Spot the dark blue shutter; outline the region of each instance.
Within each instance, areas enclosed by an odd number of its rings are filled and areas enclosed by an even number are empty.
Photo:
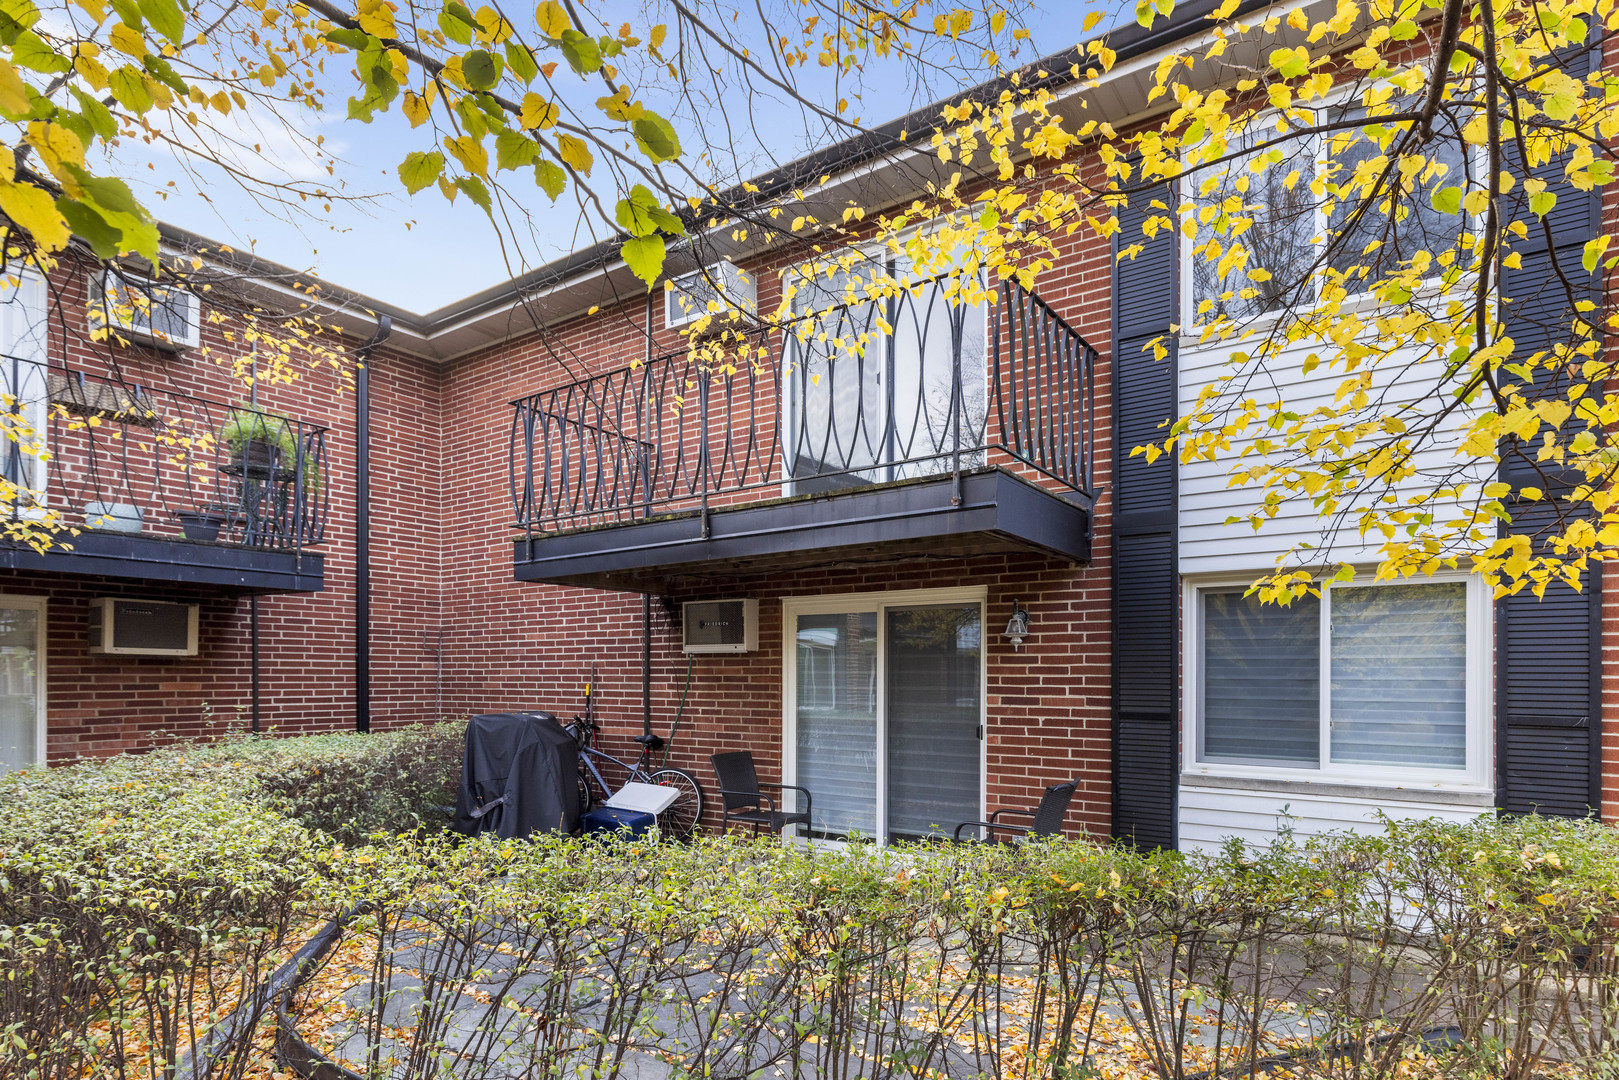
[[[1175,415],[1177,371],[1172,326],[1178,320],[1178,243],[1173,229],[1163,229],[1150,241],[1142,235],[1142,221],[1173,203],[1165,189],[1153,197],[1135,196],[1120,213],[1119,245],[1145,244],[1133,260],[1115,260],[1112,278],[1113,318],[1113,607],[1112,834],[1144,846],[1175,846],[1179,748],[1177,635],[1178,595],[1176,550],[1177,470],[1169,455],[1148,464],[1145,457],[1129,457],[1130,448],[1164,438],[1163,423]],[[1169,358],[1160,361],[1142,347],[1155,338],[1164,338]]]
[[[1497,805],[1506,813],[1583,817],[1600,807],[1600,614],[1600,571],[1586,574],[1583,592],[1554,583],[1541,599],[1527,590],[1497,603],[1496,713]],[[1513,249],[1522,253],[1522,269],[1504,268],[1500,285],[1503,318],[1518,354],[1525,357],[1569,336],[1573,309],[1557,268],[1575,285],[1575,299],[1597,300],[1595,279],[1581,268],[1582,246],[1601,230],[1599,194],[1580,191],[1562,179],[1561,161],[1532,170],[1558,197],[1550,215],[1551,238],[1521,202],[1524,171],[1513,146],[1507,163],[1519,180],[1513,214],[1528,225],[1528,239],[1515,241]],[[1578,478],[1546,475],[1509,443],[1503,445],[1502,479],[1515,485],[1543,486],[1554,499],[1515,506],[1512,532],[1559,531],[1558,518],[1579,508],[1555,497]],[[1540,372],[1535,383],[1537,392],[1559,395],[1569,375],[1561,372]],[[1582,79],[1589,70],[1591,53],[1581,52],[1569,57],[1569,74]],[[1524,447],[1530,460],[1535,448]]]

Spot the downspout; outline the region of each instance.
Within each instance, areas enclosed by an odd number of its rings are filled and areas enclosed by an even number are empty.
[[[372,351],[390,337],[392,320],[386,315],[378,315],[376,332],[357,352],[356,397],[356,462],[355,619],[356,731],[364,734],[370,730],[370,499],[369,450],[370,437],[369,362]]]
[[[642,612],[642,687],[643,735],[650,737],[652,733],[652,597],[650,593],[643,593]],[[645,366],[649,372],[653,359],[653,325],[654,305],[653,292],[649,289],[646,296],[645,309]]]
[[[250,598],[250,677],[251,731],[255,736],[261,733],[261,712],[260,619],[259,596],[255,593]],[[257,392],[257,342],[252,346],[249,397],[250,405],[256,408],[258,403]]]

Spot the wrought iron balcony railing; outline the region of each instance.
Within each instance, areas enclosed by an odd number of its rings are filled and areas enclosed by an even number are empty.
[[[246,405],[226,405],[196,397],[52,369],[38,360],[0,356],[0,379],[5,395],[0,415],[0,467],[5,511],[13,518],[76,527],[278,549],[298,549],[323,542],[329,499],[326,429]]]
[[[1042,300],[1012,283],[1002,284],[993,303],[966,306],[943,278],[925,282],[895,297],[839,306],[778,334],[758,338],[750,357],[724,362],[683,352],[587,378],[514,401],[508,466],[517,527],[533,533],[635,520],[659,513],[746,501],[748,497],[826,491],[998,466],[1042,478],[1062,490],[1090,494],[1092,481],[1095,350]]]

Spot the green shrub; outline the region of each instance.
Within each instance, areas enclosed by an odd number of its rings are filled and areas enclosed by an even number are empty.
[[[340,734],[234,743],[211,752],[250,762],[257,790],[268,806],[312,829],[322,830],[344,843],[359,844],[375,832],[394,833],[445,828],[450,820],[441,808],[454,804],[464,749],[465,723],[441,722],[370,734]]]
[[[659,1058],[682,1075],[800,1075],[1078,1080],[1119,1075],[1265,1074],[1267,1060],[1286,1053],[1291,1076],[1353,1080],[1610,1075],[1619,1045],[1619,832],[1594,823],[1524,819],[1457,825],[1420,821],[1205,854],[1139,851],[1089,842],[804,850],[789,844],[714,837],[683,845],[546,836],[523,842],[460,838],[428,826],[455,783],[463,727],[448,723],[377,735],[245,740],[0,777],[0,1076],[162,1075],[239,1000],[264,1008],[250,991],[319,923],[339,912],[357,912],[334,958],[354,985],[346,1021],[382,1077],[505,1074],[618,1077]],[[262,1050],[239,1043],[211,1074],[231,1078],[263,1065]],[[335,992],[330,979],[303,992],[317,1008]],[[1424,1045],[1423,1032],[1445,1031],[1444,1049]],[[403,1024],[399,993],[414,1004]]]

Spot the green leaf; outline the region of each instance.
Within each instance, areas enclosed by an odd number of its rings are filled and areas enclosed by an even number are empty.
[[[1543,217],[1553,209],[1557,200],[1556,194],[1549,189],[1530,196],[1528,203],[1530,211],[1538,217]]]
[[[566,172],[556,163],[547,159],[536,163],[534,169],[536,182],[554,203],[566,188]]]
[[[1463,193],[1461,188],[1457,186],[1448,186],[1431,191],[1430,200],[1432,206],[1441,213],[1449,215],[1460,213],[1463,197]]]
[[[529,48],[512,40],[506,44],[505,49],[507,63],[512,72],[526,84],[530,84],[538,74],[538,67]]]
[[[176,45],[181,44],[185,34],[185,15],[177,0],[138,0],[140,9],[152,27]]]
[[[497,169],[515,169],[526,166],[533,162],[538,154],[538,145],[532,140],[518,132],[506,128],[497,135],[495,144]]]
[[[1587,242],[1584,246],[1582,256],[1582,265],[1588,273],[1594,273],[1599,262],[1609,245],[1611,239],[1609,235],[1604,234]]]
[[[122,21],[129,25],[132,29],[141,30],[144,25],[144,19],[135,0],[109,0],[109,5]]]
[[[487,213],[491,211],[492,202],[489,190],[481,180],[472,176],[462,176],[455,179],[455,186],[464,193],[477,205]]]
[[[118,178],[85,174],[78,177],[80,185],[100,209],[116,214],[127,215],[139,221],[149,221],[150,217],[145,208],[141,206],[126,183]]]
[[[110,139],[117,136],[118,130],[116,122],[107,108],[102,102],[75,86],[70,86],[69,90],[77,102],[86,121],[95,133],[104,139]]]
[[[1390,30],[1390,38],[1395,41],[1406,41],[1414,39],[1418,34],[1418,27],[1415,21],[1409,20],[1400,20]]]
[[[633,122],[632,129],[642,152],[654,162],[664,162],[680,156],[680,146],[677,134],[670,123],[661,116],[649,111]]]
[[[325,36],[326,40],[355,52],[359,52],[374,44],[381,46],[380,42],[358,29],[346,28],[336,28],[326,32]]]
[[[128,64],[111,71],[109,78],[109,87],[115,99],[138,116],[152,109],[153,101],[145,86],[142,73]]]
[[[179,77],[167,60],[155,53],[149,53],[143,60],[143,65],[149,73],[169,87],[182,97],[188,95],[189,89],[185,82]]]
[[[123,236],[122,230],[115,227],[99,214],[81,202],[64,197],[56,199],[56,207],[75,235],[87,242],[96,256],[101,259],[113,259],[119,255]]]
[[[410,152],[398,168],[399,177],[409,193],[413,194],[435,182],[443,170],[445,163],[445,156],[437,151],[427,153],[419,152]]]
[[[473,28],[477,28],[478,23],[470,7],[458,0],[447,0],[444,9],[444,13],[453,19]]]
[[[453,17],[448,12],[441,12],[437,17],[438,26],[448,40],[464,46],[471,43],[473,35],[473,28],[460,20]]]
[[[1308,50],[1302,47],[1296,49],[1288,48],[1274,49],[1269,55],[1269,63],[1286,79],[1301,78],[1308,74],[1310,67]]]
[[[621,250],[621,254],[626,264],[637,277],[646,282],[650,286],[656,281],[661,272],[666,252],[665,241],[661,235],[654,234],[633,238],[626,242]]]
[[[596,41],[580,31],[571,28],[564,31],[560,39],[560,47],[570,66],[579,74],[593,74],[601,68],[602,60],[599,47]]]
[[[615,209],[615,216],[619,224],[634,237],[648,236],[661,230],[676,235],[684,234],[684,225],[678,218],[663,207],[655,194],[644,185],[635,184],[628,197],[618,200]]]
[[[31,31],[24,30],[18,34],[11,58],[19,65],[44,74],[59,74],[71,69],[71,59],[67,56],[57,52],[42,39]]]
[[[462,58],[462,72],[469,86],[475,90],[489,90],[499,81],[502,65],[501,59],[483,49],[473,49],[464,54]]]

